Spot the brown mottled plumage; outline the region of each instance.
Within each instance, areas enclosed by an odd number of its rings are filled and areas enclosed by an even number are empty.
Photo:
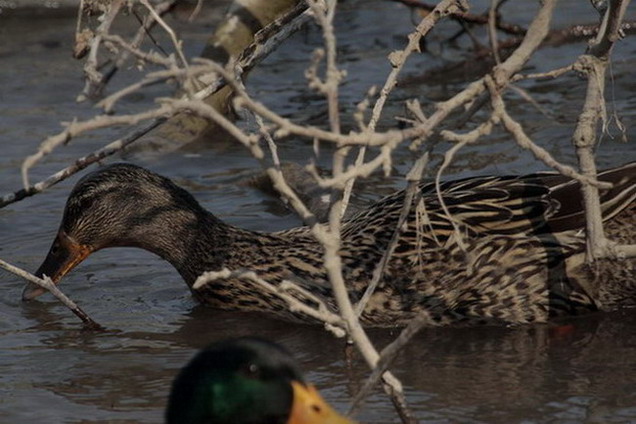
[[[384,275],[362,315],[364,323],[371,326],[405,325],[415,314],[424,313],[432,325],[455,323],[523,323],[547,321],[550,317],[636,305],[636,259],[607,259],[590,266],[584,263],[584,216],[578,182],[557,174],[542,173],[516,177],[477,177],[443,183],[440,190],[454,225],[444,210],[433,184],[421,184]],[[190,288],[202,272],[222,269],[255,271],[259,276],[275,285],[288,278],[335,307],[330,286],[322,264],[323,252],[306,227],[271,233],[254,232],[227,225],[202,208],[191,195],[165,178],[137,166],[116,163],[86,176],[78,183],[68,199],[59,234],[37,274],[47,274],[57,281],[92,251],[107,247],[134,246],[151,251],[173,264]],[[353,302],[361,297],[394,232],[405,196],[402,190],[375,203],[343,224],[341,251],[345,279]],[[636,243],[636,162],[599,173],[599,178],[614,185],[602,193],[601,200],[608,236],[624,243]],[[232,278],[211,282],[192,293],[202,302],[220,308],[271,312],[288,319],[304,318],[289,311],[285,302],[248,281]],[[26,286],[23,299],[32,299],[43,292],[37,286]]]

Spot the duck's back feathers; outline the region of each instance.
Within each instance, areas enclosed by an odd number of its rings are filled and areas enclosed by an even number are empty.
[[[579,182],[561,174],[544,172],[520,176],[496,176],[474,177],[440,183],[439,195],[435,184],[430,182],[421,184],[411,206],[413,213],[417,211],[429,215],[423,221],[443,243],[454,230],[459,229],[474,235],[537,235],[585,229],[585,214]],[[611,188],[599,191],[603,218],[608,221],[636,200],[636,161],[619,167],[600,172],[598,176],[599,181],[612,184]],[[355,225],[356,221],[366,222],[376,216],[397,216],[404,202],[406,192],[400,191],[382,199],[370,208],[360,213],[350,221]]]

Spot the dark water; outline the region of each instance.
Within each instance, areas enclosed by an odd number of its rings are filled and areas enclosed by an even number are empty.
[[[49,296],[28,305],[19,301],[23,281],[6,273],[0,274],[0,423],[160,423],[171,379],[198,348],[222,337],[256,333],[280,342],[296,354],[307,374],[337,408],[344,411],[367,372],[360,359],[346,369],[342,343],[318,327],[285,324],[262,316],[218,312],[196,305],[174,269],[147,253],[129,248],[96,253],[65,279],[62,289],[109,331],[102,333],[83,333],[77,319]],[[596,315],[563,322],[560,327],[532,326],[517,328],[434,329],[421,332],[398,359],[393,369],[404,383],[411,403],[422,421],[434,423],[636,423],[636,311],[608,315]],[[80,64],[69,58],[75,12],[15,18],[0,13],[0,195],[20,188],[19,164],[46,136],[59,130],[59,122],[91,115],[91,107],[73,102],[82,85]],[[273,199],[238,182],[256,173],[257,165],[241,147],[226,143],[210,143],[163,156],[141,151],[128,159],[171,177],[190,190],[204,205],[232,224],[263,230],[285,229],[299,223]],[[348,1],[342,3],[338,23],[342,66],[349,72],[341,91],[345,127],[354,125],[349,114],[371,84],[381,84],[388,67],[385,54],[403,45],[412,19],[402,6],[386,1]],[[324,100],[306,89],[303,74],[310,52],[320,41],[320,35],[313,28],[297,34],[250,76],[249,90],[275,110],[299,122],[325,123]],[[57,228],[64,202],[77,176],[41,194],[0,210],[0,258],[34,271],[43,258]],[[560,160],[572,163],[573,155],[569,139],[584,97],[584,83],[574,75],[555,82],[521,84],[551,114],[548,118],[514,94],[508,94],[510,112],[525,124],[528,133]],[[612,66],[615,82],[608,92],[609,103],[627,127],[627,143],[605,135],[599,154],[599,165],[609,166],[636,159],[636,148],[630,136],[636,119],[636,42],[630,38],[617,45]],[[478,145],[465,149],[449,170],[449,176],[532,171],[543,168],[499,131]],[[50,156],[30,173],[35,182],[120,135],[114,129],[79,138]],[[397,90],[382,125],[394,126],[393,116],[402,113],[401,99],[416,97],[423,103],[448,97],[464,84],[460,81],[442,85],[404,84]],[[413,160],[405,149],[395,154],[393,179],[374,177],[360,183],[356,201],[375,199],[379,193],[401,185],[401,177]],[[442,49],[434,39],[427,45],[433,54],[414,57],[406,71],[411,80],[446,61],[462,59],[462,50]],[[541,49],[531,63],[531,71],[546,70],[569,63],[584,50],[584,43]],[[224,5],[218,5],[195,24],[175,24],[183,33],[189,54],[199,51]],[[374,394],[356,418],[365,422],[398,422],[390,403],[380,392]],[[556,26],[589,22],[596,18],[587,1],[563,1],[556,18]],[[312,153],[310,144],[286,139],[279,146],[283,160],[303,161]],[[127,100],[119,110],[132,110],[148,105],[156,91]],[[516,22],[527,22],[535,2],[522,2],[529,10],[503,10]],[[388,343],[396,333],[387,330],[370,332],[380,347]],[[456,30],[450,23],[435,34],[439,40]],[[437,164],[448,145],[440,144],[434,150],[433,161]],[[120,76],[115,85],[123,85],[133,77]]]

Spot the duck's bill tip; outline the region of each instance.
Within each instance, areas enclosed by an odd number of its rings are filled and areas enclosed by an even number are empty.
[[[34,283],[27,283],[22,292],[22,301],[29,301],[34,299],[40,296],[46,292],[46,289],[43,288]]]
[[[343,416],[333,409],[320,395],[316,388],[313,386],[294,381],[292,384],[294,394],[292,410],[287,424],[356,424],[356,422]]]
[[[35,273],[36,276],[41,278],[45,275],[50,277],[53,283],[58,284],[61,278],[86,258],[93,250],[90,246],[83,245],[76,242],[62,231],[60,231],[53,243],[45,259],[38,269]],[[29,282],[22,291],[22,301],[28,301],[34,299],[48,291],[35,283]]]

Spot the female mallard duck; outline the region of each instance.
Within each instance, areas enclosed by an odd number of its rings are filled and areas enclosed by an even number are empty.
[[[380,326],[404,325],[417,313],[429,318],[431,325],[460,322],[511,323],[546,322],[549,317],[636,305],[636,259],[602,260],[589,267],[584,261],[584,222],[579,183],[556,173],[541,173],[523,176],[469,178],[440,184],[446,212],[432,184],[421,184],[382,278],[360,317],[365,325]],[[91,173],[79,181],[69,197],[57,237],[37,274],[50,276],[55,283],[91,253],[107,247],[126,246],[140,247],[158,255],[174,265],[200,302],[220,308],[271,312],[287,318],[303,319],[274,294],[265,293],[250,281],[231,277],[193,288],[198,275],[210,270],[251,270],[274,285],[289,278],[333,307],[333,296],[323,265],[323,250],[306,227],[271,233],[249,231],[226,224],[201,207],[190,194],[163,177],[131,164],[114,164]],[[342,228],[341,255],[345,280],[353,301],[360,299],[396,228],[406,193],[401,191],[384,198],[346,221]],[[607,235],[623,243],[636,243],[636,162],[599,173],[599,179],[614,185],[600,195]],[[39,296],[44,290],[30,283],[22,293],[25,301]]]
[[[341,416],[324,401],[314,387],[305,383],[292,356],[279,345],[256,338],[245,337],[217,342],[197,354],[180,372],[173,383],[166,412],[166,424],[353,424],[353,422]]]

